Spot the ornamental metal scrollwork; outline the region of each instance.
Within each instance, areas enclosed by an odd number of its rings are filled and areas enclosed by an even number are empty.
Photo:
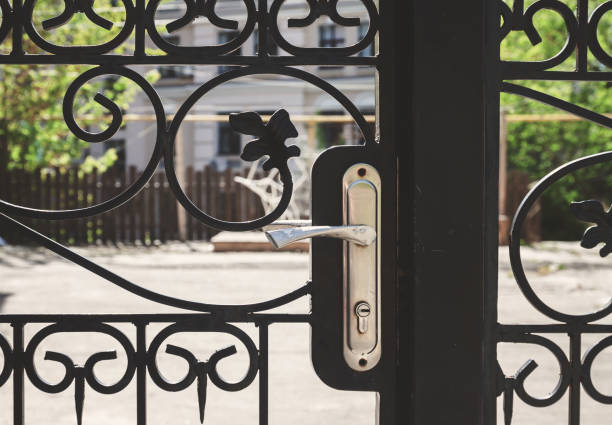
[[[555,387],[546,398],[533,397],[525,388],[525,382],[528,377],[539,365],[533,360],[529,360],[521,366],[515,375],[509,377],[505,377],[498,363],[498,379],[504,382],[498,382],[498,395],[504,394],[504,416],[506,425],[511,423],[513,408],[513,398],[515,393],[524,403],[534,407],[546,407],[554,404],[560,400],[566,392],[570,382],[569,376],[570,366],[569,362],[563,351],[559,346],[548,339],[538,335],[528,334],[519,334],[515,335],[503,335],[499,342],[530,344],[538,345],[545,348],[553,354],[558,363],[559,369],[559,379]]]
[[[254,0],[242,0],[246,9],[247,17],[244,27],[235,38],[221,45],[205,46],[178,46],[167,41],[160,34],[155,23],[155,15],[161,0],[150,0],[147,5],[146,10],[146,22],[147,32],[157,47],[170,54],[183,55],[203,55],[208,56],[228,54],[236,50],[250,37],[254,30],[257,20],[257,10],[255,6]],[[234,21],[222,19],[215,14],[214,10],[215,0],[186,0],[187,8],[186,14],[183,17],[168,24],[166,28],[170,33],[190,24],[197,16],[206,16],[211,23],[219,28],[230,29],[238,28]]]
[[[0,351],[2,352],[3,362],[3,366],[0,372],[0,387],[5,384],[11,375],[13,368],[13,352],[11,347],[7,340],[0,333]]]
[[[360,0],[363,5],[366,9],[369,17],[368,30],[361,40],[352,46],[340,47],[299,47],[289,42],[281,33],[278,26],[279,13],[282,6],[286,0],[274,0],[270,8],[270,32],[273,37],[275,42],[284,50],[294,55],[320,54],[344,56],[348,56],[360,52],[373,42],[377,31],[378,12],[376,6],[372,0]],[[326,15],[335,23],[342,26],[354,26],[360,24],[359,18],[344,18],[340,16],[337,10],[337,0],[307,0],[310,8],[309,14],[306,18],[288,20],[288,27],[303,27],[313,24],[321,15]]]
[[[534,24],[534,15],[543,10],[550,10],[560,15],[564,22],[567,32],[567,37],[564,45],[557,54],[550,58],[540,61],[523,62],[519,61],[501,61],[505,69],[514,75],[532,72],[549,70],[565,62],[578,48],[578,54],[576,67],[579,72],[588,73],[587,64],[587,49],[591,52],[599,62],[608,67],[612,67],[612,56],[606,52],[599,41],[597,33],[603,16],[612,9],[612,1],[607,1],[595,7],[590,16],[586,17],[588,10],[588,3],[584,0],[579,0],[577,9],[581,12],[575,13],[566,4],[558,0],[538,0],[525,9],[523,0],[514,0],[511,8],[506,2],[499,0],[499,14],[503,22],[499,28],[499,37],[501,42],[511,31],[523,31],[534,47],[542,41],[542,37]],[[591,79],[585,75],[585,80]]]
[[[95,0],[64,0],[64,11],[59,15],[53,18],[43,21],[42,24],[43,29],[48,31],[59,27],[69,22],[72,17],[77,13],[84,13],[87,18],[94,24],[103,28],[109,31],[113,26],[114,23],[102,17],[96,13],[93,7]]]
[[[305,27],[310,25],[316,21],[319,17],[324,16],[329,17],[331,21],[341,26],[356,26],[360,25],[360,18],[349,18],[341,16],[338,10],[338,0],[307,0],[309,8],[309,14],[303,18],[293,18],[288,20],[288,27]]]
[[[520,237],[525,220],[529,211],[537,199],[546,189],[566,175],[577,170],[612,160],[612,152],[604,152],[572,161],[554,170],[537,183],[530,191],[523,200],[516,213],[512,224],[509,247],[511,266],[516,280],[521,290],[529,302],[539,311],[552,319],[568,323],[586,323],[595,321],[612,314],[612,301],[598,311],[581,315],[573,315],[560,312],[550,307],[535,293],[526,276],[522,262]]]
[[[508,62],[516,65],[529,66],[529,69],[546,69],[551,68],[563,62],[571,55],[575,48],[577,41],[578,24],[575,16],[571,9],[565,4],[557,0],[540,0],[533,3],[524,11],[524,0],[515,0],[512,10],[503,2],[500,11],[504,23],[500,29],[501,39],[505,38],[510,31],[523,31],[529,39],[532,45],[537,45],[543,40],[533,22],[535,14],[545,9],[553,11],[559,14],[563,19],[568,33],[565,45],[554,57],[542,61],[534,62]]]
[[[603,49],[598,39],[597,30],[602,17],[612,9],[612,1],[607,1],[596,8],[593,12],[589,20],[588,37],[589,48],[595,57],[602,63],[609,67],[612,67],[612,56]]]
[[[83,54],[88,55],[101,55],[110,52],[118,47],[129,38],[133,31],[136,24],[136,16],[135,8],[131,0],[121,0],[125,10],[125,17],[122,28],[114,38],[104,43],[98,45],[72,46],[60,46],[44,39],[35,28],[33,18],[34,10],[38,0],[26,0],[23,7],[25,16],[24,29],[33,42],[44,51],[59,55]],[[60,16],[46,21],[47,29],[52,29],[68,21],[74,13],[81,11],[80,7],[84,7],[86,15],[94,24],[110,29],[111,22],[96,15],[92,8],[84,5],[91,3],[92,6],[94,1],[88,0],[66,0],[66,9]]]
[[[220,28],[233,30],[238,29],[238,22],[234,20],[223,19],[216,14],[215,7],[218,0],[184,0],[186,7],[185,15],[182,17],[167,24],[166,28],[169,33],[177,31],[193,22],[197,17],[205,17],[214,25]]]
[[[25,351],[24,364],[27,375],[33,385],[43,392],[52,393],[59,393],[64,391],[74,382],[74,395],[77,424],[81,425],[85,396],[85,382],[96,392],[103,394],[114,394],[123,390],[131,381],[136,370],[135,359],[135,351],[129,339],[117,329],[107,324],[94,322],[81,321],[69,323],[58,323],[47,326],[35,334],[30,341]],[[68,355],[48,350],[45,354],[44,360],[57,362],[63,365],[65,369],[65,374],[61,381],[55,384],[46,383],[39,375],[34,361],[34,357],[37,348],[44,339],[52,334],[70,332],[106,334],[116,340],[123,348],[127,357],[127,364],[123,376],[115,383],[111,385],[105,385],[97,378],[94,369],[95,365],[102,361],[118,359],[116,351],[97,352],[91,355],[83,366],[77,366]]]
[[[148,355],[148,367],[151,378],[158,386],[166,391],[175,392],[181,391],[187,388],[196,380],[200,423],[203,423],[205,414],[207,383],[208,378],[217,387],[225,391],[239,391],[246,388],[253,382],[258,370],[258,352],[256,346],[247,334],[237,327],[227,324],[215,324],[211,322],[200,323],[190,322],[172,324],[160,332],[151,343]],[[184,332],[208,332],[229,334],[237,338],[246,348],[249,358],[249,364],[245,375],[237,382],[227,382],[218,374],[217,366],[220,361],[238,352],[234,345],[227,347],[213,353],[207,361],[199,361],[194,354],[184,348],[169,344],[166,347],[166,353],[183,358],[189,365],[187,373],[180,381],[174,383],[167,380],[159,370],[157,363],[157,354],[160,347],[165,340],[172,335]]]
[[[2,18],[0,21],[0,42],[4,41],[11,29],[11,25],[12,9],[8,0],[0,0],[0,10],[2,13]]]

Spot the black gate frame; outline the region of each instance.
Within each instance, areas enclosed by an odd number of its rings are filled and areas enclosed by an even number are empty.
[[[496,356],[495,344],[497,285],[499,56],[499,2],[494,0],[432,2],[414,0],[393,3],[396,8],[390,16],[382,14],[381,42],[388,27],[397,30],[393,59],[382,57],[394,71],[393,86],[384,87],[385,79],[381,79],[381,129],[392,134],[397,143],[398,171],[398,275],[399,343],[397,423],[419,425],[496,424],[495,362]]]

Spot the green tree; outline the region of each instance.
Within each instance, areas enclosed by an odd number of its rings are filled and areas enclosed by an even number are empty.
[[[526,172],[534,182],[538,180],[557,167],[576,158],[612,149],[612,131],[599,125],[584,121],[564,122],[514,122],[507,124],[508,167]],[[598,199],[608,204],[612,199],[612,166],[607,164],[577,172],[567,176],[547,190],[542,196],[542,230],[544,239],[577,239],[586,225],[576,220],[569,210],[569,202],[587,199]],[[567,33],[563,19],[554,11],[543,11],[536,14],[534,21],[543,41],[534,47],[523,32],[512,31],[501,44],[501,55],[503,60],[528,61],[543,60],[552,57],[564,47]],[[612,99],[608,82],[519,81],[514,82],[601,113],[612,113]],[[532,100],[509,94],[501,94],[501,105],[508,114],[540,114],[559,113],[559,110]],[[612,21],[606,13],[599,26],[598,36],[602,45],[608,52],[612,52]],[[573,70],[575,65],[575,54],[553,70]],[[608,70],[590,55],[588,59],[589,71]],[[590,11],[602,2],[589,1]],[[565,2],[575,11],[576,1]]]
[[[114,149],[109,149],[102,157],[96,158],[85,154],[89,145],[72,134],[63,120],[62,101],[68,87],[77,77],[93,66],[77,65],[17,65],[2,67],[0,82],[0,142],[5,148],[0,164],[2,168],[33,170],[38,168],[57,167],[64,168],[78,163],[83,171],[88,172],[96,168],[103,172],[118,158]],[[114,6],[117,2],[110,0],[95,0],[95,12],[115,25],[109,30],[95,25],[82,13],[76,13],[65,25],[45,32],[41,23],[45,20],[59,15],[64,8],[62,0],[39,0],[36,7],[33,20],[40,35],[48,41],[59,45],[80,46],[100,44],[113,38],[121,29],[125,14],[123,7]],[[93,100],[95,94],[100,91],[125,111],[140,89],[128,79],[108,77],[91,80],[80,89],[75,100],[75,116],[80,127],[94,131],[104,130],[112,119],[108,110]],[[40,49],[26,36],[24,40],[24,50],[28,53],[41,53]],[[114,53],[129,53],[133,46],[128,40]],[[10,34],[0,47],[5,53],[11,50]],[[151,82],[157,77],[155,73],[150,73],[146,76]]]

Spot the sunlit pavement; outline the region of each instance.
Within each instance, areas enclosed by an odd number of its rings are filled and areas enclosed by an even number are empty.
[[[172,244],[157,248],[86,248],[77,251],[126,278],[147,288],[177,297],[212,303],[241,303],[261,301],[284,294],[302,285],[308,278],[308,255],[293,253],[212,253],[208,244]],[[42,250],[0,247],[0,300],[2,313],[159,313],[180,311],[142,299]],[[358,425],[375,423],[375,394],[335,391],[320,382],[312,369],[309,356],[309,330],[307,325],[273,325],[270,330],[270,424],[335,424]],[[547,243],[535,248],[523,248],[526,270],[538,294],[555,308],[572,313],[591,311],[609,300],[612,289],[612,259],[600,259],[597,253],[581,249],[577,243]],[[124,372],[125,358],[119,345],[109,337],[80,334],[50,336],[37,354],[36,362],[41,376],[49,382],[58,382],[63,375],[63,366],[43,359],[44,351],[53,350],[69,355],[76,364],[83,364],[92,353],[117,349],[119,360],[102,362],[96,368],[97,376],[107,384],[115,382]],[[256,380],[241,392],[224,392],[209,383],[205,424],[258,424],[258,385]],[[529,345],[505,344],[499,346],[501,365],[507,375],[513,375],[524,362],[532,357],[540,365],[527,380],[527,389],[535,396],[543,397],[555,387],[559,372],[553,357],[543,349]],[[165,392],[148,381],[148,416],[150,424],[198,424],[199,420],[195,385],[176,393]],[[86,386],[83,424],[136,424],[135,381],[118,395],[101,395]],[[28,383],[25,396],[27,424],[76,424],[73,386],[61,394],[45,395]],[[551,323],[525,301],[512,277],[507,258],[507,250],[500,250],[499,319],[501,323]],[[567,396],[549,408],[526,407],[516,397],[513,424],[557,425],[567,421]],[[224,334],[186,334],[170,338],[168,342],[188,348],[201,359],[237,341]],[[582,393],[582,424],[608,424],[612,407],[599,405]],[[601,392],[612,394],[612,355],[605,350],[597,359],[594,380]],[[220,371],[227,380],[239,380],[247,370],[247,354],[239,348],[239,353],[220,363]],[[175,356],[159,353],[159,368],[169,381],[177,382],[186,372],[185,362]],[[12,424],[11,380],[0,389],[0,424]],[[305,297],[278,311],[304,313],[308,311],[308,301]],[[135,342],[134,327],[128,324],[119,327]],[[595,336],[584,337],[583,350],[603,337]],[[257,328],[248,325],[241,327],[257,342]],[[552,338],[566,350],[567,338],[561,335]],[[42,326],[29,325],[26,329],[26,339]],[[11,327],[5,324],[0,330],[10,341]],[[161,327],[149,326],[149,342]]]

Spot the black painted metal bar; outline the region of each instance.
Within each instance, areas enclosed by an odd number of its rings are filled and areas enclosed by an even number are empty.
[[[25,423],[24,396],[24,368],[23,363],[24,353],[24,322],[17,321],[12,322],[13,332],[13,425],[22,425]]]
[[[498,251],[497,247],[499,236],[499,169],[500,165],[499,146],[499,117],[501,84],[500,73],[500,44],[498,40],[500,6],[499,2],[489,1],[484,3],[486,20],[485,27],[484,66],[486,78],[485,83],[485,156],[484,195],[485,219],[483,232],[485,248],[484,267],[484,318],[483,363],[483,424],[494,424],[497,419],[497,324],[498,278]]]
[[[137,407],[137,425],[146,425],[147,421],[147,364],[146,353],[147,349],[146,334],[147,321],[135,321],[137,336]]]
[[[569,392],[569,408],[568,412],[569,418],[569,425],[580,425],[581,385],[581,359],[582,355],[581,351],[581,334],[576,332],[569,333],[570,343],[570,372],[571,374]]]
[[[268,323],[263,321],[259,323],[259,401],[259,425],[268,425],[269,413],[268,367],[269,335]]]
[[[24,55],[23,44],[23,0],[13,0],[12,7],[13,7],[12,16],[13,25],[12,26],[12,49],[9,57],[15,60],[19,60]]]
[[[244,315],[249,312],[268,310],[285,304],[306,295],[310,292],[310,282],[296,290],[275,299],[260,303],[245,305],[220,305],[200,303],[172,297],[157,293],[135,284],[78,254],[64,246],[41,234],[0,212],[0,222],[9,227],[14,227],[27,234],[34,241],[59,255],[127,291],[151,301],[188,310],[199,311],[212,311],[223,312],[229,320],[230,313],[234,313],[234,317]]]
[[[544,93],[522,86],[510,83],[502,83],[501,90],[507,93],[515,94],[538,101],[583,118],[603,126],[610,128],[612,128],[612,119],[608,117],[571,103],[554,97]]]
[[[258,0],[258,44],[258,48],[256,53],[260,58],[264,58],[268,56],[268,23],[267,21],[268,17],[268,5],[267,0]]]
[[[588,0],[577,0],[577,7],[578,28],[577,41],[576,70],[579,72],[587,72],[588,40]]]
[[[129,323],[133,322],[144,323],[160,323],[189,322],[206,320],[217,321],[224,319],[223,314],[207,313],[181,313],[173,314],[170,313],[166,314],[38,314],[34,315],[24,314],[6,314],[0,315],[0,323],[51,323],[65,321],[69,322],[90,321],[108,323]],[[251,313],[239,319],[225,320],[229,323],[256,323],[260,322],[273,323],[309,323],[311,319],[311,314]]]
[[[134,56],[142,58],[146,56],[145,49],[145,4],[146,0],[136,0],[136,14],[135,37],[135,49]]]
[[[501,63],[502,73],[501,78],[504,80],[539,80],[562,81],[608,81],[612,80],[612,72],[604,71],[583,72],[567,71],[517,71],[505,69],[503,63]]]
[[[412,392],[402,402],[409,402],[411,414],[406,423],[417,425],[485,424],[484,415],[485,405],[491,398],[484,393],[491,376],[484,355],[487,329],[486,305],[488,280],[497,264],[487,253],[497,247],[497,242],[491,247],[491,232],[495,232],[497,224],[485,218],[495,214],[496,209],[489,210],[485,197],[497,199],[495,186],[491,186],[492,171],[484,166],[496,150],[490,146],[498,139],[487,141],[488,130],[485,110],[496,106],[487,104],[487,64],[493,59],[485,48],[488,1],[444,2],[444,13],[440,13],[440,2],[411,1],[409,51],[412,74],[403,74],[411,83],[409,119],[411,131],[398,135],[400,143],[411,144],[411,149],[400,163],[400,177],[404,165],[408,170],[400,180],[413,203],[400,214],[400,221],[411,222],[412,235],[402,232],[402,237],[410,237],[412,259],[401,284],[408,288],[411,306],[409,311],[401,310],[400,329],[412,327],[412,338],[407,341],[400,332],[400,344],[406,344],[402,362],[411,346]],[[461,99],[460,106],[448,99]],[[485,222],[492,227],[485,230]]]
[[[155,56],[102,55],[94,56],[86,54],[80,55],[44,55],[38,54],[16,55],[0,55],[0,65],[39,64],[55,64],[59,65],[72,64],[129,66],[127,65],[162,65],[166,64],[177,65],[228,65],[243,66],[265,64],[272,64],[282,66],[294,66],[317,65],[321,64],[343,66],[375,66],[378,62],[378,57],[342,56],[326,57],[321,55],[289,56],[272,56],[264,59],[258,56],[240,56],[236,55],[218,56],[163,55]]]

